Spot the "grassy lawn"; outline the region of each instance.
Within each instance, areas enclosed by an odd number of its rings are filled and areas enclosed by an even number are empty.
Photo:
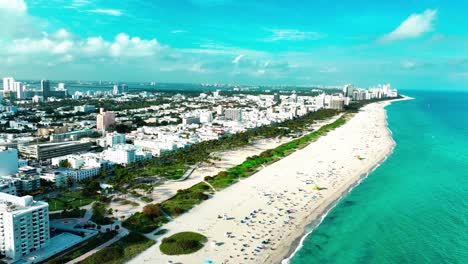
[[[141,197],[140,199],[145,202],[148,203],[150,203],[154,200],[152,198],[148,197]]]
[[[122,225],[126,228],[133,231],[143,233],[148,233],[153,231],[164,224],[165,223],[167,223],[167,218],[163,217],[152,218],[142,213],[143,212],[139,212],[134,214],[123,222]]]
[[[243,163],[211,177],[205,177],[205,180],[217,190],[222,190],[236,183],[242,178],[248,177],[253,174],[264,165],[265,166],[277,161],[289,155],[295,151],[302,148],[315,141],[332,130],[346,123],[349,116],[345,115],[332,123],[324,126],[318,130],[304,136],[281,145],[276,148],[262,152],[260,155],[247,158]],[[171,216],[175,217],[188,211],[198,204],[209,198],[209,195],[212,191],[208,185],[202,182],[187,189],[179,190],[175,196],[161,203],[163,210]]]
[[[162,208],[165,212],[171,216],[177,216],[189,210],[198,204],[209,198],[208,194],[212,192],[211,188],[206,184],[202,182],[193,186],[190,188],[182,190],[178,190],[177,194],[171,198],[161,203]]]
[[[192,232],[182,232],[173,235],[169,237],[163,239],[160,248],[161,252],[168,255],[176,255],[189,254],[197,251],[201,249],[204,245],[208,238],[198,233]]]
[[[116,235],[115,234],[111,232],[109,233],[99,234],[76,246],[69,250],[64,254],[53,259],[48,261],[47,263],[51,264],[60,263],[65,263],[74,259],[84,254],[102,244],[108,241],[114,237]]]
[[[55,198],[49,199],[45,199],[49,204],[49,210],[52,211],[57,211],[66,209],[71,208],[84,206],[89,204],[99,199],[99,195],[89,196],[85,196],[80,192],[73,192],[71,193],[64,193],[60,195]]]
[[[336,121],[300,138],[284,144],[274,149],[265,151],[258,156],[254,156],[249,158],[241,164],[235,167],[211,177],[205,177],[205,180],[213,186],[216,190],[221,190],[235,183],[241,178],[249,177],[264,165],[271,164],[292,153],[296,150],[304,147],[313,142],[330,131],[344,124],[350,115],[346,114]],[[123,263],[152,245],[154,242],[144,237],[139,239],[137,236],[143,236],[133,231],[144,233],[148,233],[163,225],[167,220],[163,217],[156,217],[152,218],[142,212],[133,215],[122,224],[133,232],[128,237],[101,251],[82,262],[86,264],[112,264]],[[160,208],[170,216],[175,217],[188,211],[205,200],[209,199],[209,195],[213,192],[209,185],[202,182],[187,189],[179,190],[176,195],[160,204]],[[164,239],[159,249],[164,253],[172,255],[192,253],[202,248],[207,238],[200,234],[189,232],[183,232]]]
[[[138,233],[134,232],[129,232],[131,233],[113,244],[101,250],[95,254],[85,259],[81,264],[121,264],[125,263],[154,244],[154,241],[149,239],[142,235]]]

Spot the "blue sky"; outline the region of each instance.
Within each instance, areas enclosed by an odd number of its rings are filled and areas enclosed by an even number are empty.
[[[26,79],[124,80],[129,81],[184,82],[306,85],[311,84],[340,85],[346,83],[354,83],[362,87],[389,82],[398,88],[468,88],[468,20],[466,16],[468,1],[405,0],[385,1],[356,0],[352,1],[300,1],[188,0],[183,1],[133,0],[124,1],[108,0],[0,0],[0,75]]]

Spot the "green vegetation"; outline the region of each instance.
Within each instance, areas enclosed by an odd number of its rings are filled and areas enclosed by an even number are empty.
[[[58,166],[62,168],[70,168],[71,166],[70,161],[69,163],[68,159],[65,159],[60,161]]]
[[[247,158],[242,164],[221,172],[214,176],[205,177],[205,181],[211,185],[217,190],[221,190],[239,181],[240,179],[245,178],[253,174],[263,165],[267,165],[279,160],[295,151],[304,147],[330,131],[344,124],[348,118],[350,114],[345,114],[334,122],[324,126],[318,130],[279,146],[277,148],[265,151],[259,155]],[[161,204],[163,210],[173,217],[175,217],[188,211],[198,204],[209,198],[209,194],[212,193],[210,186],[202,182],[187,189],[179,190],[175,196],[165,201]]]
[[[92,207],[93,213],[92,218],[91,216],[91,221],[99,225],[105,225],[112,224],[113,222],[111,218],[107,217],[108,214],[112,214],[112,209],[107,209],[108,204],[100,202],[95,202]]]
[[[80,263],[83,264],[121,264],[125,263],[135,256],[148,248],[154,244],[154,241],[149,239],[142,235],[134,232],[130,232],[129,234],[113,244],[101,250],[89,257]]]
[[[49,215],[50,219],[72,218],[81,218],[85,215],[86,211],[85,209],[74,208],[70,210],[65,210],[60,213],[56,213],[52,214]]]
[[[161,204],[163,210],[171,216],[177,216],[181,214],[186,212],[195,206],[208,199],[209,195],[212,191],[210,187],[205,183],[201,182],[187,189],[182,190],[178,190],[176,195],[169,199],[165,201]]]
[[[155,236],[159,235],[163,235],[167,233],[169,231],[166,229],[161,229],[154,233]]]
[[[141,197],[140,199],[145,202],[148,203],[150,203],[154,200],[152,198],[148,197]]]
[[[70,249],[62,255],[48,261],[46,262],[49,264],[54,264],[65,263],[74,259],[88,252],[102,244],[112,239],[116,234],[115,232],[111,232],[107,233],[101,233],[89,239]]]
[[[206,237],[200,234],[193,232],[182,232],[173,235],[169,237],[163,239],[160,248],[161,252],[168,255],[174,255],[189,254],[195,252],[199,250],[203,247],[205,242],[208,241]]]
[[[258,156],[249,157],[248,159],[241,164],[232,168],[225,172],[221,172],[217,175],[213,177],[207,177],[206,181],[212,185],[216,190],[221,190],[237,182],[239,179],[247,177],[253,174],[263,165],[267,165],[279,160],[299,149],[303,148],[312,142],[313,142],[330,131],[342,125],[346,122],[348,115],[344,115],[332,123],[324,126],[318,130],[302,137],[291,141],[277,147],[277,148],[265,151]]]
[[[73,192],[63,193],[52,199],[47,198],[43,199],[48,202],[50,211],[59,211],[67,209],[71,209],[87,205],[99,199],[99,195],[85,195],[80,191],[78,192]]]
[[[185,148],[163,154],[161,157],[132,164],[126,167],[117,167],[114,172],[115,176],[110,179],[110,183],[116,186],[128,185],[136,185],[135,178],[158,175],[170,179],[177,179],[183,176],[184,172],[190,167],[200,162],[210,160],[210,154],[218,151],[240,147],[250,144],[253,140],[261,138],[274,138],[284,136],[290,133],[296,133],[309,127],[315,122],[332,117],[337,114],[336,110],[324,109],[315,112],[311,112],[303,116],[294,119],[271,125],[247,130],[247,131],[231,135],[227,135],[217,140],[206,141],[191,145]]]
[[[167,222],[167,220],[164,216],[164,214],[159,204],[149,204],[144,207],[142,212],[136,213],[134,214],[123,222],[123,226],[130,230],[142,233],[148,233],[158,228],[163,224]]]

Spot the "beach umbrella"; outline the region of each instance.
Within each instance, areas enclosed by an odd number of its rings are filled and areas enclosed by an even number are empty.
[[[206,264],[213,264],[213,261],[209,260],[207,260],[203,263]]]

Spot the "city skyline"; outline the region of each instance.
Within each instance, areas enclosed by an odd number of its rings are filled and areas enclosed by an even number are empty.
[[[307,3],[303,1],[295,1],[286,7],[271,1],[250,4],[246,1],[196,0],[175,3],[131,1],[124,3],[82,0],[68,1],[14,1],[0,1],[0,14],[2,25],[0,43],[4,58],[0,71],[3,76],[15,76],[19,79],[114,80],[192,83],[231,83],[273,85],[308,85],[312,84],[337,85],[353,82],[365,87],[378,83],[391,83],[399,89],[463,89],[468,87],[468,70],[467,55],[463,48],[467,41],[467,29],[459,26],[464,20],[463,11],[467,7],[465,3],[445,3],[441,1],[396,2],[375,4],[367,1],[338,2],[332,7],[326,2]]]

